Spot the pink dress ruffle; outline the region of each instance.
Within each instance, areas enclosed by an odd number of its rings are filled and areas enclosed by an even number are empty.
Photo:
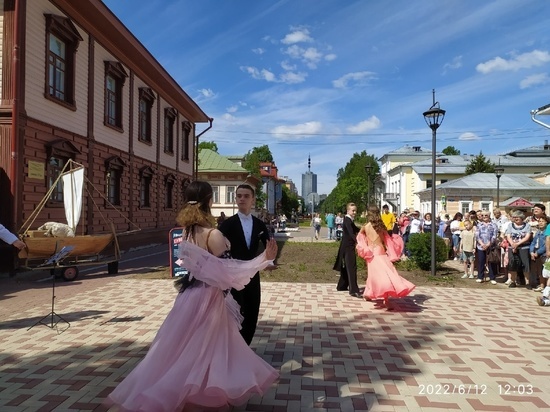
[[[169,412],[179,411],[186,407],[222,408],[245,403],[253,394],[263,394],[278,377],[278,372],[251,350],[239,333],[241,318],[239,307],[230,293],[224,294],[224,290],[233,287],[242,289],[256,272],[273,263],[261,255],[252,261],[242,261],[230,259],[221,259],[188,242],[180,246],[180,254],[184,261],[184,265],[199,282],[177,295],[174,305],[158,332],[146,356],[107,398],[106,405],[118,405],[118,410],[126,411]]]
[[[357,236],[357,244],[356,248],[359,256],[367,261],[368,275],[363,296],[370,299],[386,299],[390,297],[403,297],[408,295],[416,286],[399,275],[383,246],[380,245],[370,246],[367,236],[361,231]]]

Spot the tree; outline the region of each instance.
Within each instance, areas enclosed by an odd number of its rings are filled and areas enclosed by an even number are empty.
[[[198,150],[200,151],[203,149],[208,149],[212,150],[217,153],[218,153],[218,148],[216,143],[212,141],[202,141],[204,142],[200,142],[198,146]]]
[[[286,185],[282,185],[282,191],[281,208],[284,215],[289,219],[292,215],[292,211],[298,211],[300,204],[298,197],[295,193],[291,192]]]
[[[345,212],[347,203],[354,202],[357,206],[359,214],[366,210],[367,191],[372,199],[374,183],[379,172],[379,168],[376,159],[373,155],[367,155],[366,151],[359,153],[355,153],[347,164],[337,172],[337,182],[336,186],[326,199],[321,206],[321,211],[325,213],[332,212]],[[367,165],[371,166],[368,176],[365,167]],[[370,183],[370,190],[367,190],[368,183]]]
[[[262,189],[263,182],[262,181],[260,169],[260,162],[273,162],[273,156],[267,144],[259,147],[255,147],[245,154],[242,167],[246,169],[250,174],[256,177],[259,181],[256,187],[256,208],[262,208],[265,204],[265,194]]]
[[[456,149],[454,146],[448,146],[442,150],[442,153],[449,156],[452,155],[460,155],[460,150]]]
[[[480,154],[473,159],[471,161],[466,167],[465,172],[466,175],[469,175],[477,173],[494,173],[495,169],[495,165],[486,159],[484,155],[480,151]]]

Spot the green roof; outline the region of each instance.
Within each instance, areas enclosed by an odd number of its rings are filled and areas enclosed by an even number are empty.
[[[212,150],[208,149],[203,149],[199,151],[198,159],[199,157],[198,172],[246,172],[246,170],[234,162]]]

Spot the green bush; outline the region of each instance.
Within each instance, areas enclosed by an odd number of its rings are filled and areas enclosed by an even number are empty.
[[[431,233],[421,233],[419,234],[412,234],[409,238],[408,242],[406,246],[410,254],[410,259],[416,263],[421,270],[431,270]],[[443,239],[436,235],[436,264],[441,263],[446,261],[448,253],[448,250]]]

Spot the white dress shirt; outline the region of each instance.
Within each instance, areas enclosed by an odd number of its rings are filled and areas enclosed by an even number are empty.
[[[239,219],[240,219],[247,246],[249,248],[250,248],[252,232],[253,224],[252,215],[250,214],[246,215],[240,212],[238,212]]]

